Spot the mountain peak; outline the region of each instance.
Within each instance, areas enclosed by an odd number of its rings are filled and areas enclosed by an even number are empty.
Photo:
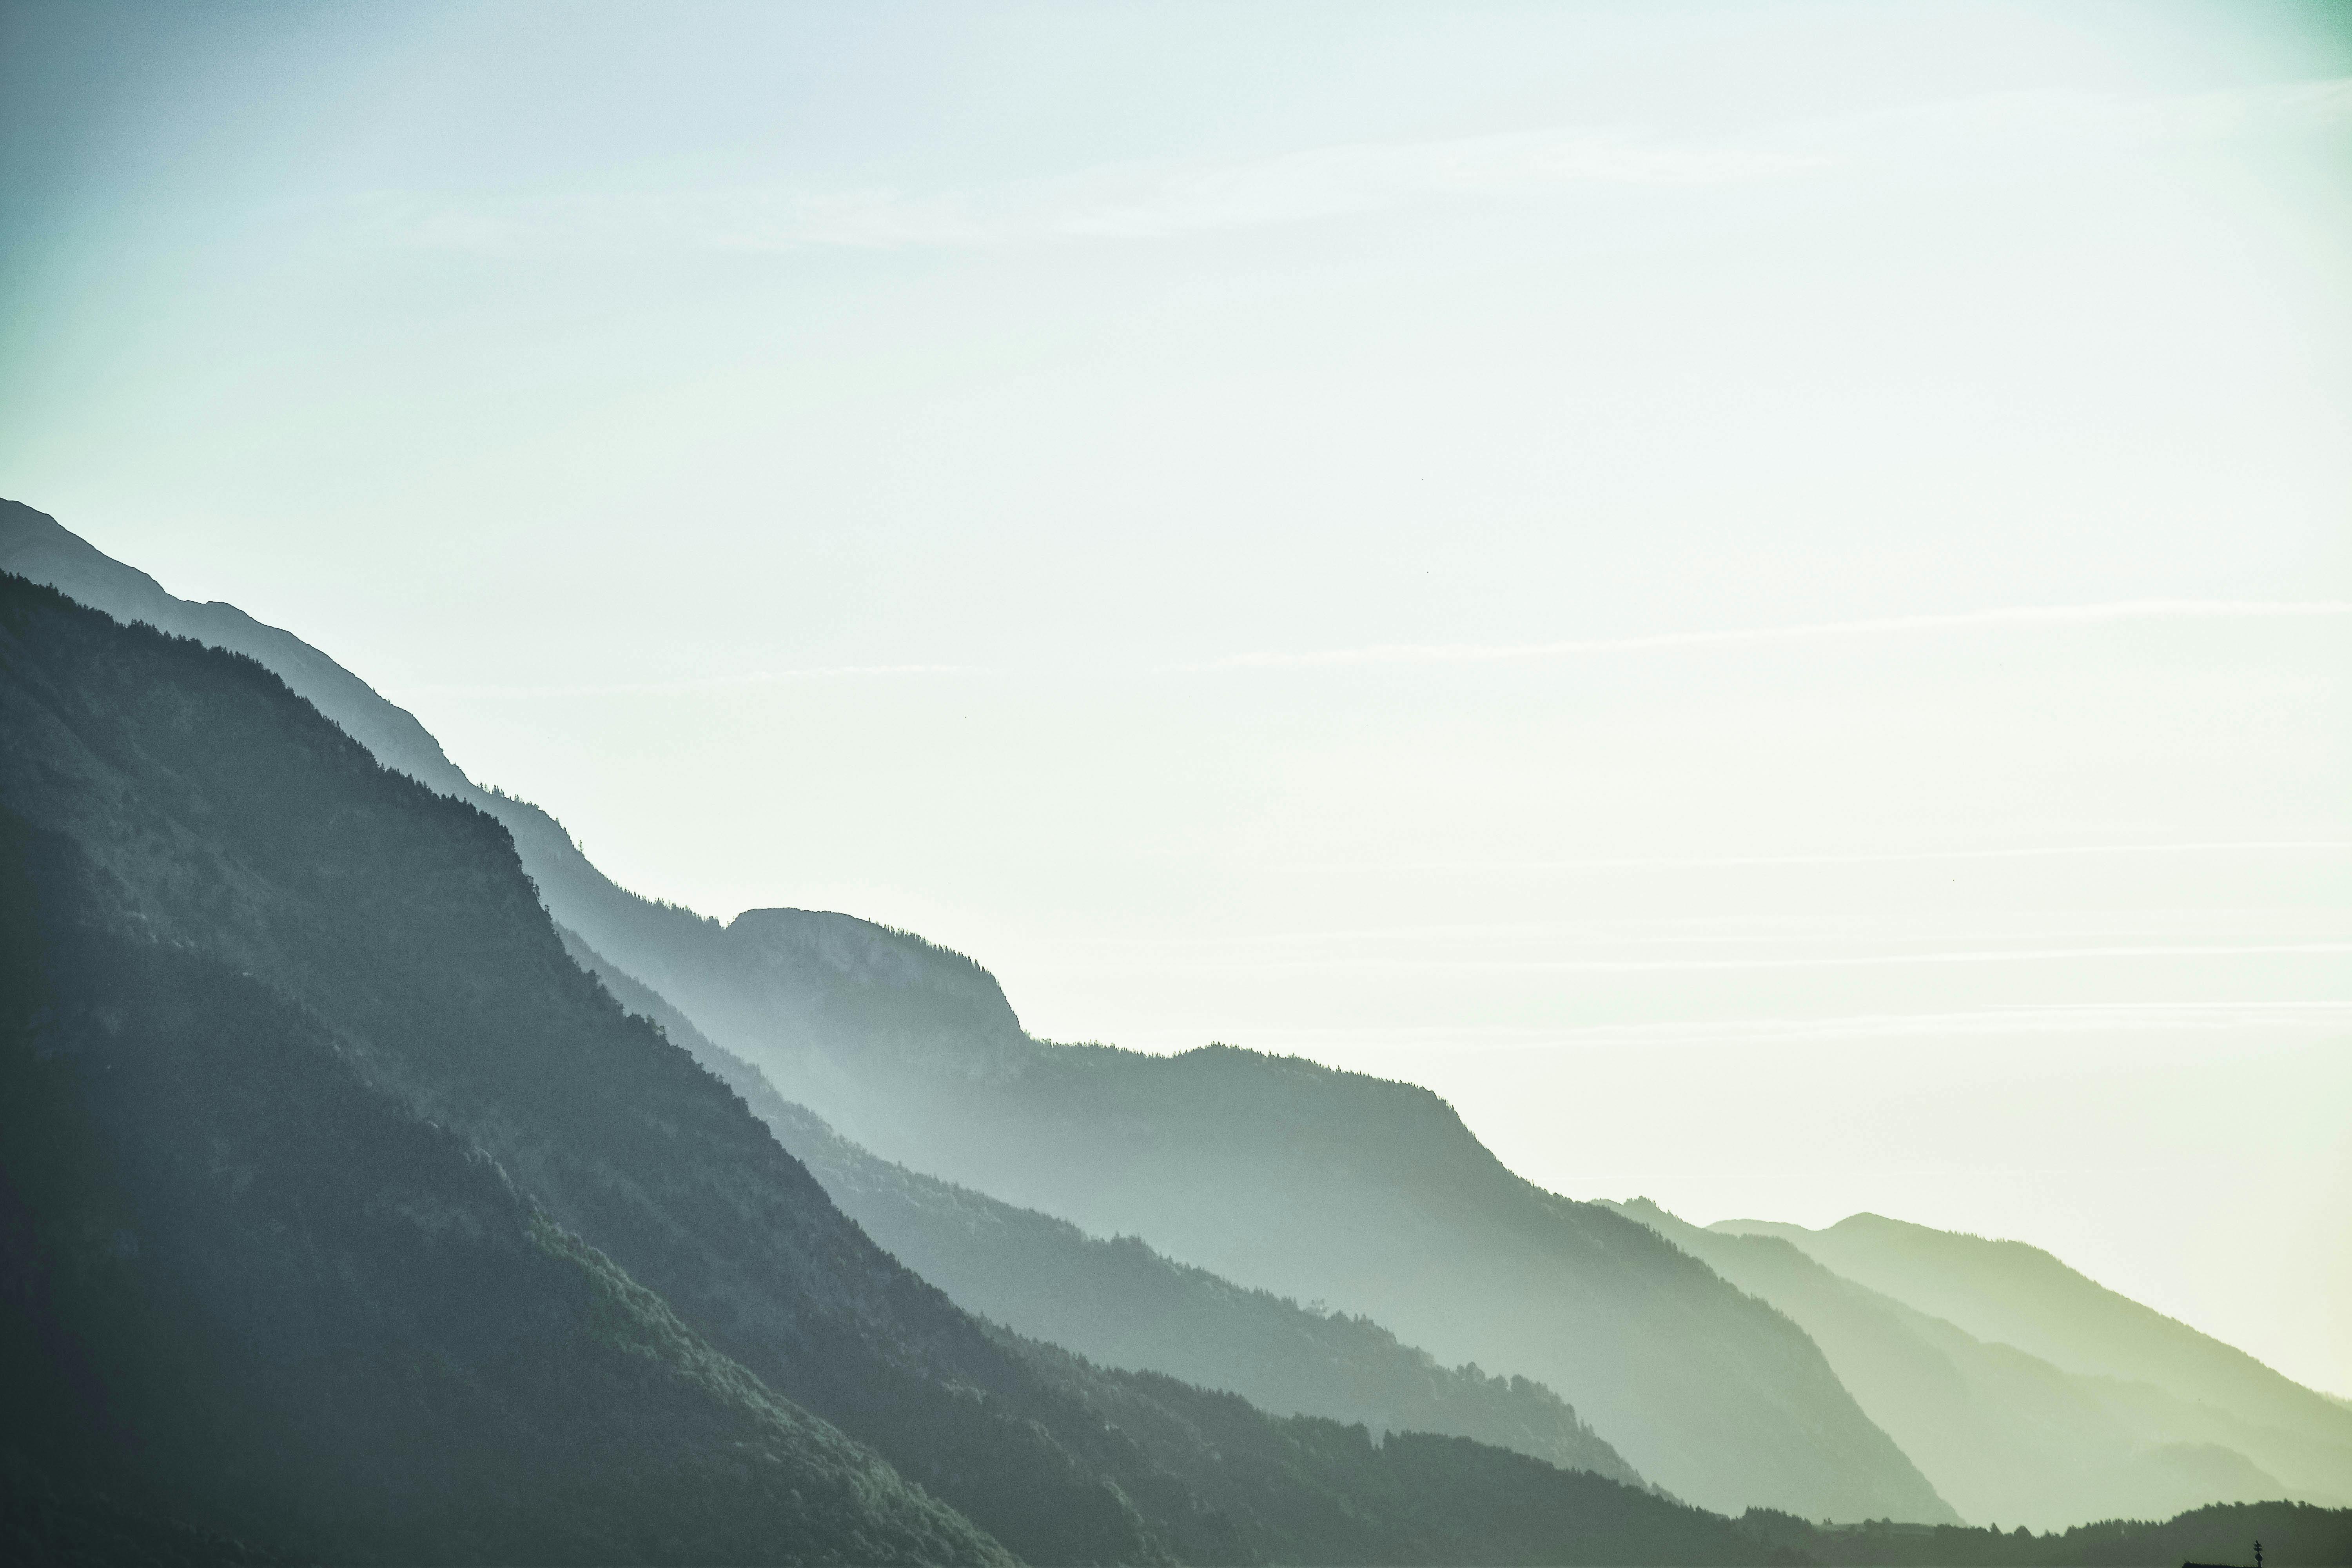
[[[819,973],[834,984],[894,994],[900,998],[929,994],[934,1006],[958,1015],[958,1021],[992,1037],[1024,1037],[1018,1019],[995,976],[973,959],[908,931],[841,912],[769,907],[742,911],[725,928],[729,940],[752,952],[765,968]]]

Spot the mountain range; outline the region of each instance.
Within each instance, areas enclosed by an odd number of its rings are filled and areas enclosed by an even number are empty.
[[[1870,1562],[2119,1562],[2147,1533],[1995,1534],[1959,1521],[2058,1529],[2112,1513],[2221,1530],[2217,1500],[2304,1500],[2273,1531],[2326,1562],[2352,1488],[2352,1411],[2026,1248],[1861,1216],[1819,1233],[1745,1221],[1701,1230],[1646,1204],[1580,1205],[1520,1181],[1427,1091],[1221,1046],[1168,1058],[1032,1038],[985,968],[910,934],[821,910],[752,910],[726,925],[614,887],[544,811],[467,779],[419,723],[316,649],[226,605],[189,605],[30,509],[1,501],[0,666],[8,884],[10,1104],[1,1230],[11,1358],[39,1397],[0,1439],[0,1475],[58,1540],[152,1542],[159,1560],[256,1552],[445,1561],[751,1561],[1853,1562],[1864,1537],[1810,1521],[1900,1520]]]
[[[217,1536],[339,1561],[576,1561],[1497,1562],[1760,1562],[1765,1553],[1730,1521],[1617,1481],[1460,1439],[1267,1415],[1236,1397],[1093,1364],[978,1321],[872,1243],[733,1093],[571,961],[501,827],[474,808],[393,773],[254,661],[110,619],[16,577],[0,578],[0,807],[10,840],[9,1120],[5,1342],[39,1400],[9,1404],[11,1468],[107,1479],[147,1509]]]
[[[1645,1200],[1613,1205],[1708,1263],[1728,1280],[1790,1314],[1821,1345],[1843,1381],[1966,1517],[2052,1530],[2091,1518],[2162,1518],[2205,1503],[2287,1498],[2341,1505],[2347,1467],[2328,1441],[2327,1425],[2342,1416],[2312,1395],[2319,1416],[2298,1434],[2261,1426],[2191,1393],[2189,1359],[2149,1365],[2136,1379],[2063,1368],[2007,1339],[1988,1338],[1832,1269],[1777,1234],[1693,1227]],[[2245,1382],[2277,1377],[2243,1357]],[[1973,1239],[1930,1232],[1957,1246]],[[2279,1468],[2265,1470],[2252,1454],[2261,1454]]]
[[[2098,1387],[2146,1431],[2163,1435],[2164,1442],[2225,1445],[2279,1478],[2295,1494],[2338,1505],[2352,1503],[2352,1427],[2344,1403],[2297,1384],[2250,1355],[2092,1281],[2046,1252],[2024,1243],[1959,1235],[1865,1214],[1818,1231],[1751,1220],[1722,1221],[1711,1228],[1719,1234],[1774,1237],[1843,1276],[1990,1343],[2010,1346]]]
[[[617,889],[539,808],[473,784],[415,721],[316,651],[225,605],[187,605],[30,508],[12,503],[0,515],[0,567],[47,582],[95,608],[255,657],[393,768],[498,818],[553,918],[851,1139],[878,1155],[1098,1231],[1136,1234],[1169,1256],[1236,1282],[1366,1315],[1440,1358],[1546,1384],[1578,1409],[1643,1477],[1679,1497],[1723,1510],[1770,1505],[1811,1517],[1958,1520],[1893,1441],[1864,1415],[1801,1331],[1638,1224],[1538,1190],[1509,1173],[1426,1090],[1220,1047],[1166,1059],[1100,1047],[1059,1047],[1027,1036],[992,976],[969,958],[846,915],[758,909],[725,925]]]

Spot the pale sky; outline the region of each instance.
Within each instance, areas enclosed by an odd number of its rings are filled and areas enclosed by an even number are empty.
[[[2256,5],[32,6],[0,4],[0,486],[188,596],[226,598],[318,644],[416,712],[473,775],[547,805],[622,882],[723,916],[761,904],[835,908],[913,928],[988,963],[1036,1033],[1172,1051],[1217,1038],[1429,1083],[1523,1174],[1577,1197],[1650,1195],[1686,1216],[1831,1221],[1859,1209],[2028,1240],[2320,1387],[2352,1394],[2352,8]]]

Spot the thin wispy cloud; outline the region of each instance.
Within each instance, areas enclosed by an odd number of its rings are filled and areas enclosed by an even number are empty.
[[[1924,952],[1739,957],[1672,958],[1485,959],[1417,958],[1382,955],[1244,959],[1227,963],[1194,962],[1162,965],[1167,972],[1237,970],[1270,972],[1374,970],[1390,973],[1617,974],[1759,971],[1872,969],[2065,963],[2085,961],[2204,961],[2249,957],[2330,957],[2352,954],[2352,942],[2331,941],[2242,943],[2111,944],[2054,947],[2014,947]]]
[[[2149,620],[2304,619],[2352,617],[2352,601],[2221,601],[2153,599],[2094,605],[2020,607],[1754,628],[1664,633],[1518,644],[1383,644],[1355,647],[1241,653],[1201,661],[1149,667],[1151,673],[1201,674],[1263,668],[1507,662],[1769,644],[1922,635],[2005,626],[2066,626]],[[911,662],[827,666],[683,676],[656,679],[553,684],[426,684],[412,689],[420,695],[504,700],[687,694],[729,689],[888,677],[969,678],[1005,674],[997,667]],[[2177,851],[2194,848],[2337,847],[2333,841],[2263,841],[2159,846],[2071,846],[1916,852],[1904,855],[1511,862],[1519,868],[1864,863],[1876,859],[1932,859]]]
[[[1248,1037],[1258,1047],[1312,1047],[1329,1043],[1406,1046],[1415,1049],[1528,1049],[1815,1043],[1916,1037],[1971,1037],[1995,1039],[2025,1036],[2280,1030],[2337,1031],[2352,1026],[2352,1003],[2240,1001],[2210,1003],[2086,1003],[1914,1013],[1874,1013],[1811,1017],[1733,1018],[1567,1026],[1496,1025],[1431,1026],[1369,1031],[1360,1027],[1286,1027],[1252,1031]]]
[[[2307,618],[2352,616],[2352,601],[2242,601],[2150,599],[2089,605],[2016,607],[1764,627],[1667,633],[1516,644],[1388,644],[1310,650],[1248,652],[1169,668],[1191,672],[1296,667],[1502,662],[1705,647],[1927,634],[2003,626],[2056,626],[2160,619]]]
[[[1285,869],[1539,872],[1633,869],[1641,870],[1793,868],[2226,853],[2352,853],[2352,839],[2231,839],[2223,840],[2025,846],[1872,852],[1689,857],[1643,857],[1411,861],[1308,860],[1280,862]]]
[[[1983,152],[2006,147],[2025,148],[2040,158],[2070,149],[2141,148],[2165,142],[2209,142],[2248,133],[2324,131],[2352,123],[2352,79],[2322,79],[2192,93],[2137,96],[2052,89],[2011,91],[1951,100],[1821,121],[1809,132],[1794,129],[1786,137],[1791,146],[1834,145],[1861,157],[1874,148],[1882,155],[1912,157],[1961,146]]]
[[[734,688],[813,683],[865,678],[913,677],[959,677],[988,673],[979,667],[913,663],[826,666],[630,681],[534,685],[426,684],[411,689],[419,695],[499,700],[690,694]]]
[[[1308,150],[1230,166],[1175,172],[1137,195],[1070,212],[1054,220],[1053,231],[1062,236],[1143,238],[1369,213],[1425,200],[1466,196],[1508,196],[1584,184],[1664,185],[1713,184],[1777,178],[1809,170],[1822,160],[1760,146],[1657,141],[1622,132],[1556,130],[1411,143],[1370,143]]]
[[[881,186],[832,191],[759,183],[710,188],[577,191],[444,203],[379,192],[360,204],[369,226],[415,246],[482,250],[594,247],[784,250],[810,248],[994,247],[1090,240],[1150,240],[1373,214],[1446,200],[1525,201],[1590,186],[1694,187],[1781,180],[1832,170],[2028,153],[2038,163],[2064,148],[2095,153],[2278,130],[2308,131],[2352,123],[2352,80],[2331,79],[2194,94],[2143,97],[2049,91],[1990,95],[1709,137],[1677,137],[1635,127],[1562,126],[1425,141],[1370,142],[1298,149],[1239,160],[1108,165],[1057,175],[928,193]]]
[[[1685,186],[1776,178],[1814,168],[1821,158],[1740,143],[1664,139],[1622,130],[1560,128],[1424,142],[1343,144],[1226,163],[1109,166],[974,189],[925,194],[885,188],[827,192],[754,185],[689,191],[567,193],[412,208],[396,196],[371,197],[377,219],[413,245],[474,249],[517,248],[548,244],[749,250],[823,247],[994,247],[1057,241],[1151,238],[1342,217],[1444,198],[1511,198],[1591,184]]]

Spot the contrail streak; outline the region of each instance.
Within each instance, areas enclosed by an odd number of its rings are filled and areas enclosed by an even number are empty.
[[[1699,857],[1649,857],[1402,861],[1333,859],[1272,862],[1283,870],[1534,872],[1630,869],[1686,869],[1929,863],[2201,853],[2269,852],[2339,853],[2352,849],[2352,839],[2247,839],[2009,847],[1895,851]]]
[[[2094,605],[2015,607],[1772,627],[1670,633],[1503,645],[1398,644],[1309,651],[1244,653],[1173,668],[1192,671],[1269,668],[1386,664],[1496,662],[1766,643],[1929,633],[2002,626],[2060,626],[2152,619],[2303,618],[2352,616],[2352,601],[2236,601],[2153,599]]]
[[[1388,972],[1617,973],[1877,968],[2063,962],[2089,960],[2203,959],[2258,956],[2334,956],[2352,954],[2352,942],[2316,942],[2254,944],[2091,946],[1748,958],[1499,960],[1358,957],[1244,960],[1227,963],[1193,962],[1165,966],[1171,972],[1272,972],[1373,969]]]

